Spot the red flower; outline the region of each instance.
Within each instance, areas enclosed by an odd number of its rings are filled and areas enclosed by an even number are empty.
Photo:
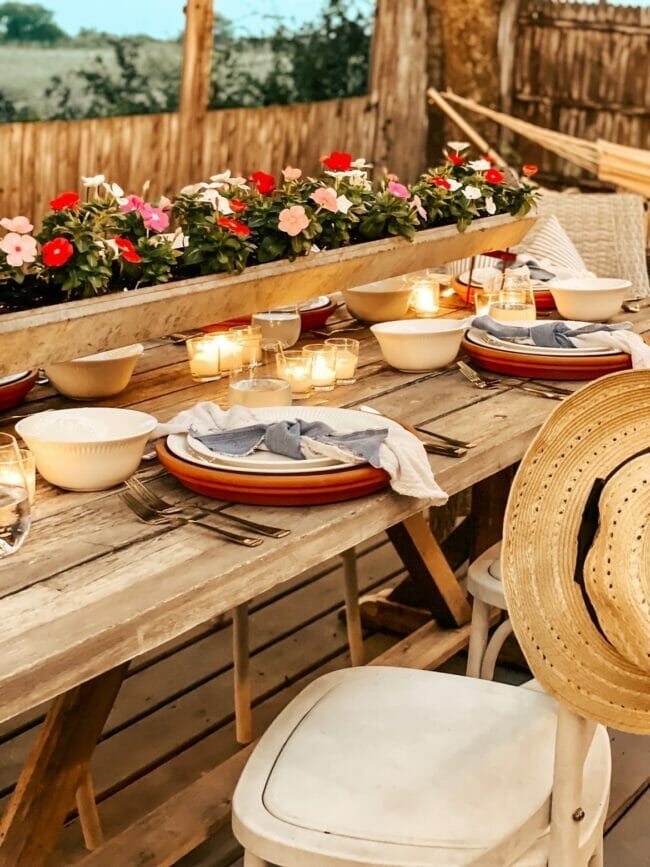
[[[237,199],[232,198],[229,203],[232,210],[236,213],[240,213],[244,212],[247,208],[247,204]]]
[[[456,154],[448,154],[448,158],[455,166],[459,166],[464,164],[464,159]]]
[[[451,190],[451,186],[445,178],[439,177],[433,177],[428,181],[432,184],[436,185],[436,186],[447,190]]]
[[[80,196],[75,192],[65,192],[50,201],[50,206],[52,210],[57,211],[67,208],[76,207],[80,200]]]
[[[539,170],[537,165],[531,164],[527,164],[522,167],[523,174],[527,177],[531,177],[535,175]]]
[[[504,174],[498,170],[493,168],[491,168],[485,172],[485,179],[488,183],[495,184],[501,184],[504,179]]]
[[[133,244],[129,239],[120,237],[115,237],[114,240],[123,258],[128,262],[136,264],[142,261]]]
[[[269,195],[273,193],[275,189],[275,179],[272,175],[262,171],[257,171],[250,175],[250,181],[253,182],[260,194],[265,195]]]
[[[42,258],[45,265],[49,267],[60,267],[66,264],[74,252],[74,246],[65,238],[61,237],[57,237],[43,244],[42,251]]]
[[[352,166],[352,154],[345,152],[334,151],[328,156],[321,157],[321,161],[326,167],[332,171],[343,172],[349,171]]]
[[[251,232],[250,228],[236,219],[221,216],[218,220],[218,224],[237,235],[244,237],[248,237]]]

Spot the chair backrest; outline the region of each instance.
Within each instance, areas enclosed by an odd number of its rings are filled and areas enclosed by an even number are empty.
[[[552,214],[556,216],[582,256],[587,267],[600,276],[620,277],[631,281],[633,285],[633,297],[650,296],[650,287],[646,254],[646,218],[643,198],[634,194],[559,192],[544,190],[540,199],[538,211],[541,215]]]

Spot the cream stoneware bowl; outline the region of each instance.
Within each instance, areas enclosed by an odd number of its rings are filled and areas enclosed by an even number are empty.
[[[56,390],[65,396],[75,400],[89,400],[113,396],[123,391],[129,383],[138,359],[144,351],[141,343],[111,350],[65,362],[53,363],[44,368],[45,373]]]
[[[552,281],[548,286],[560,314],[566,319],[594,322],[603,322],[609,319],[619,311],[632,285],[630,281],[612,278],[582,277],[584,278],[570,278]]]
[[[148,438],[157,423],[153,416],[129,409],[93,407],[42,412],[21,420],[16,426],[16,430],[34,454],[38,471],[49,483],[68,490],[81,491],[105,490],[122,482],[137,470]]]
[[[356,318],[365,322],[382,322],[400,319],[406,315],[412,290],[404,281],[401,276],[348,289],[342,292],[348,311]]]
[[[420,372],[444,367],[453,361],[458,354],[465,327],[463,322],[440,319],[415,319],[381,323],[374,325],[370,329],[378,341],[385,361],[392,367],[405,372]]]

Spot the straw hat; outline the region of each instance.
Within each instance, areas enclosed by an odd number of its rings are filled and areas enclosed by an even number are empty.
[[[578,714],[622,730],[650,735],[650,369],[611,374],[586,386],[558,407],[530,445],[513,484],[505,519],[501,572],[513,628],[534,674],[545,689]]]

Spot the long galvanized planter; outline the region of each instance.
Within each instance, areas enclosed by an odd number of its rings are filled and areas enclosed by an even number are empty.
[[[535,218],[516,219],[509,216],[495,216],[476,221],[461,235],[453,225],[419,232],[412,243],[400,238],[383,240],[310,255],[291,263],[284,261],[251,267],[237,276],[213,275],[22,312],[0,315],[0,375],[36,368],[50,362],[61,361],[199,326],[366,283],[441,265],[446,262],[487,251],[506,248],[520,241],[531,227]]]

